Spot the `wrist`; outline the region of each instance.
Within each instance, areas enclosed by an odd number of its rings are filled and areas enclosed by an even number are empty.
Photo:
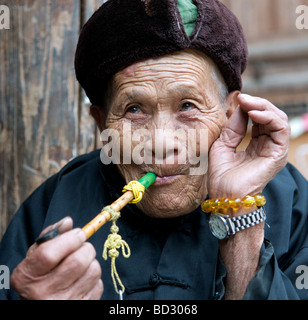
[[[236,234],[254,226],[264,222],[266,218],[266,214],[263,207],[267,201],[263,195],[258,194],[253,196],[246,196],[242,199],[238,198],[226,198],[210,199],[203,202],[201,208],[205,213],[209,213],[209,226],[213,236],[220,240],[226,240],[230,237],[236,235]]]
[[[259,268],[260,254],[261,249],[264,238],[264,222],[247,229],[246,229],[223,241],[219,241],[220,254],[227,271],[226,280],[226,289],[224,299],[228,300],[231,299],[242,299],[249,283],[256,274]]]
[[[208,186],[208,194],[209,198],[218,198],[227,197],[232,198],[230,197],[242,198],[248,195],[262,194],[264,187],[260,186],[246,186],[240,187],[236,185],[236,183],[232,185],[232,189],[230,190],[229,188],[225,188],[221,186],[218,187]]]

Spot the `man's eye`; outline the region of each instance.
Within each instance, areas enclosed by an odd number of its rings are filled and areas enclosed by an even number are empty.
[[[194,104],[189,102],[186,102],[182,104],[180,108],[180,111],[189,111],[195,108],[195,105]]]
[[[135,105],[128,107],[126,111],[127,113],[131,113],[136,114],[141,113],[141,110],[139,106]]]

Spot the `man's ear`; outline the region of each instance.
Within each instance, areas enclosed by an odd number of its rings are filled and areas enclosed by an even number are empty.
[[[101,106],[91,105],[90,109],[90,113],[91,115],[95,120],[98,127],[101,133],[105,128],[106,130],[106,113],[105,108],[104,108]]]
[[[239,105],[238,100],[238,96],[241,92],[237,90],[229,93],[225,100],[225,108],[227,117],[230,118],[234,111],[237,107]]]

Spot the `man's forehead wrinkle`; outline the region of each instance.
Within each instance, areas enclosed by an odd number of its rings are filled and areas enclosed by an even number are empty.
[[[188,90],[188,88],[192,88],[198,85],[198,82],[202,82],[211,80],[211,73],[204,71],[206,70],[201,68],[198,70],[187,66],[178,70],[158,70],[144,71],[136,72],[134,76],[127,76],[123,74],[119,74],[116,78],[115,85],[116,90],[119,92],[131,86],[143,87],[147,87],[156,84],[163,86],[174,86],[174,84],[178,84],[180,82],[182,88],[176,89],[179,91]]]
[[[202,92],[196,87],[192,85],[175,84],[174,86],[173,84],[166,87],[164,88],[164,92],[169,95],[176,95],[191,96],[202,95]],[[120,95],[122,101],[131,101],[146,98],[148,98],[150,94],[152,96],[154,92],[153,91],[149,91],[144,88],[138,86],[134,86],[134,87],[127,88],[122,91]],[[160,91],[160,86],[154,83],[153,82],[153,87],[155,87],[156,91]]]
[[[130,79],[124,78],[117,83],[116,90],[117,94],[122,94],[131,98],[137,97],[139,95],[143,92],[145,92],[154,88],[157,90],[166,90],[170,92],[189,93],[198,91],[198,82],[201,82],[199,75],[189,75],[182,73],[178,75],[167,75],[160,77],[154,77],[150,75],[145,77],[139,78]]]
[[[143,70],[139,70],[135,72],[134,76],[129,76],[123,75],[117,78],[117,87],[125,84],[134,83],[153,82],[156,80],[164,80],[172,82],[173,81],[177,81],[181,79],[183,80],[187,79],[187,80],[199,78],[205,75],[205,70],[201,68],[197,69],[192,67],[186,66],[179,69],[173,69],[169,66],[168,68],[162,69]]]
[[[128,77],[134,77],[141,72],[160,72],[167,71],[169,65],[171,71],[182,73],[181,72],[185,71],[194,70],[206,70],[211,71],[212,67],[212,61],[205,56],[200,56],[200,55],[182,52],[181,54],[175,54],[158,58],[145,60],[134,64],[129,66],[123,70],[118,73],[122,74]]]
[[[156,99],[160,100],[169,97],[176,96],[182,98],[195,98],[201,101],[206,101],[206,104],[211,104],[208,97],[212,95],[217,96],[217,87],[213,79],[212,74],[215,66],[210,59],[205,56],[196,55],[182,52],[182,53],[163,57],[155,59],[149,59],[135,64],[117,73],[113,79],[115,103],[119,105],[130,102],[142,103],[149,98],[151,100]]]
[[[140,65],[136,68],[134,76],[137,77],[146,73],[157,75],[158,77],[164,74],[170,73],[175,74],[193,74],[203,72],[210,72],[209,67],[204,63],[202,64],[201,62],[183,59],[178,61],[162,61],[148,65]]]

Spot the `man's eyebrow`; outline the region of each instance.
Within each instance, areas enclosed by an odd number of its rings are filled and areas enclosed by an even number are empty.
[[[175,86],[174,87],[170,89],[170,91],[179,92],[187,94],[201,94],[198,89],[192,86],[177,85]]]
[[[122,103],[126,102],[127,101],[131,101],[139,98],[143,96],[144,96],[143,92],[139,90],[132,90],[129,92],[122,92],[118,94],[117,93],[116,101]]]
[[[140,90],[133,90],[129,92],[123,92],[117,95],[117,96],[113,102],[114,107],[117,109],[121,109],[123,106],[124,105],[131,102],[139,102],[135,100],[146,98],[146,95]]]
[[[179,84],[181,85],[175,85],[172,89],[171,87],[170,92],[174,92],[174,93],[182,95],[182,98],[194,98],[200,100],[198,101],[203,101],[204,96],[202,92],[200,92],[200,90],[194,86],[190,85],[191,86]]]
[[[119,96],[118,94],[117,105],[120,105],[127,102],[139,100],[137,99],[144,99],[148,98],[148,93],[147,93],[140,89],[134,89],[136,90],[132,90],[129,92],[122,92]],[[174,85],[176,86],[170,87],[168,91],[171,93],[178,93],[186,95],[198,96],[202,96],[202,95],[198,89],[192,86],[178,85]]]

